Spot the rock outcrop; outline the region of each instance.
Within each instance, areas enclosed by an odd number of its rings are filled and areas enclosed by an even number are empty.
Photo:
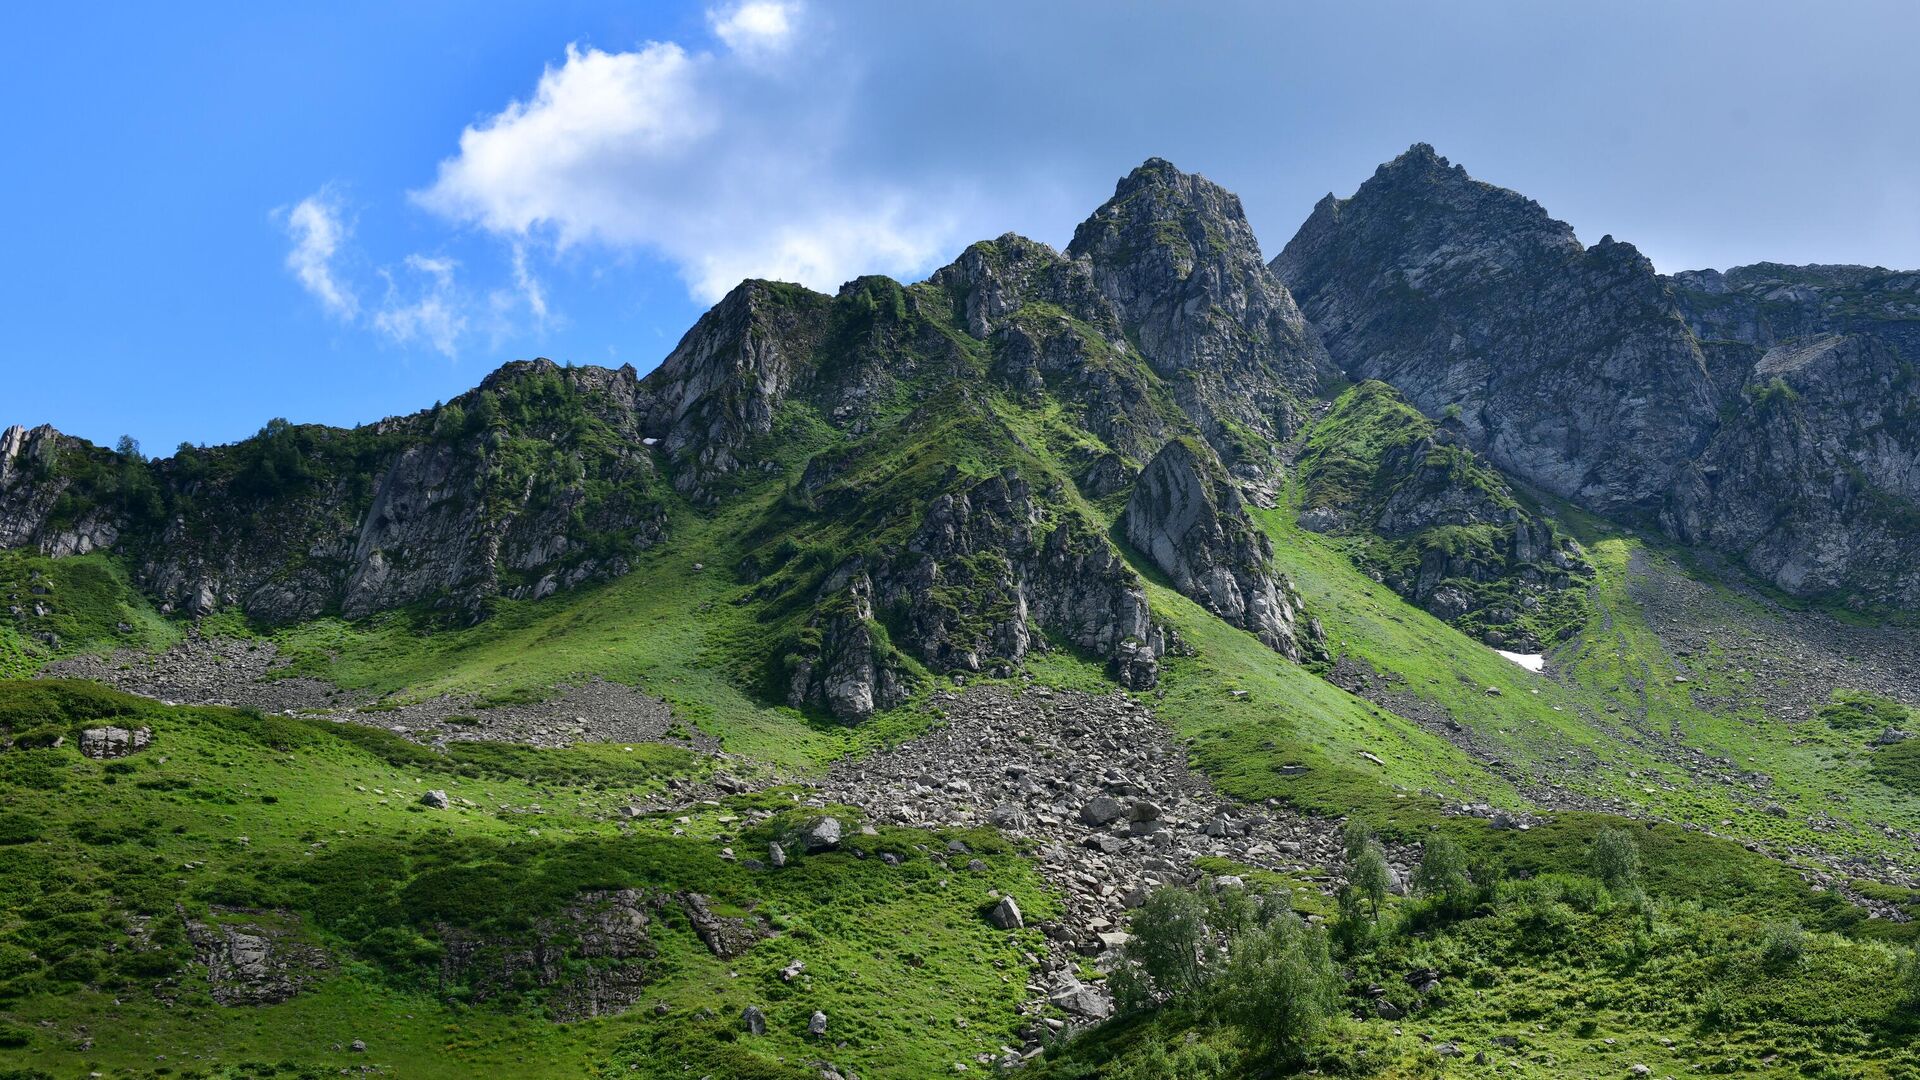
[[[1272,264],[1314,323],[1332,356],[1352,377],[1386,380],[1429,416],[1454,411],[1469,442],[1500,467],[1534,485],[1603,513],[1651,519],[1663,506],[1678,467],[1704,446],[1717,420],[1715,395],[1702,355],[1649,262],[1629,245],[1606,238],[1588,249],[1538,204],[1517,193],[1478,181],[1422,143],[1379,169],[1350,199],[1325,198]]]
[[[485,937],[442,927],[441,990],[463,988],[473,1001],[485,1001],[535,988],[544,993],[548,1011],[558,1020],[576,1020],[622,1012],[637,1001],[651,977],[649,962],[657,953],[648,935],[650,908],[662,901],[636,889],[582,891],[557,917],[538,921],[527,933]]]
[[[208,920],[185,919],[187,936],[198,962],[205,968],[212,998],[221,1005],[233,1006],[278,1004],[295,996],[333,968],[331,960],[323,949],[299,939],[297,917],[287,912],[233,912],[217,909]]]
[[[632,555],[664,537],[665,516],[650,452],[642,445],[635,406],[639,383],[633,369],[567,368],[544,360],[506,365],[465,396],[432,410],[351,430],[272,422],[251,440],[212,449],[184,447],[171,458],[149,461],[98,448],[48,429],[11,429],[0,440],[0,544],[64,556],[111,548],[129,559],[137,582],[167,609],[199,615],[234,606],[267,623],[288,623],[334,612],[352,618],[416,603],[440,607],[469,619],[482,617],[493,597],[532,597],[625,572]]]
[[[1228,622],[1251,632],[1268,646],[1297,662],[1320,650],[1321,631],[1316,621],[1305,615],[1300,598],[1286,578],[1271,567],[1271,544],[1250,519],[1236,488],[1204,445],[1176,439],[1161,450],[1143,471],[1126,506],[1122,522],[1127,541],[1170,578],[1177,589]]]
[[[1538,653],[1581,625],[1591,571],[1578,544],[1516,495],[1503,475],[1465,444],[1454,420],[1430,421],[1385,383],[1368,380],[1343,393],[1312,429],[1297,463],[1304,496],[1300,524],[1313,531],[1360,538],[1355,554],[1362,568],[1407,599],[1492,645]]]
[[[1261,486],[1271,478],[1273,445],[1298,430],[1307,402],[1328,370],[1326,355],[1285,285],[1266,266],[1238,198],[1212,182],[1155,157],[1140,166],[1117,184],[1114,196],[1078,227],[1066,254],[1089,265],[1093,280],[1138,340],[1147,362],[1172,385],[1175,398],[1236,476]]]
[[[823,579],[797,653],[790,661],[790,704],[819,706],[839,718],[856,721],[904,700],[909,690],[905,667],[890,648],[904,649],[934,672],[1007,673],[1035,649],[1046,650],[1049,637],[1107,659],[1117,680],[1141,690],[1155,685],[1158,657],[1170,646],[1166,634],[1152,622],[1142,583],[1103,535],[1070,511],[1050,510],[1015,469],[1010,469],[933,498],[905,544],[843,563]]]
[[[1920,603],[1905,538],[1920,514],[1910,479],[1920,458],[1920,438],[1906,421],[1911,369],[1920,341],[1920,276],[1870,268],[1758,266],[1660,277],[1637,251],[1608,237],[1589,248],[1529,198],[1472,179],[1423,144],[1382,167],[1350,199],[1325,198],[1272,265],[1298,298],[1336,361],[1354,376],[1388,381],[1429,416],[1448,416],[1469,445],[1511,476],[1597,512],[1718,549],[1791,594],[1838,598],[1857,605]]]

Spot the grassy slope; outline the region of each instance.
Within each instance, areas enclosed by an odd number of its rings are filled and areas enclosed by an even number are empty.
[[[21,607],[22,618],[0,617],[0,678],[25,677],[50,660],[83,652],[108,652],[121,647],[160,648],[178,638],[179,628],[161,617],[130,585],[121,562],[103,553],[57,560],[16,550],[0,550],[0,608]],[[50,645],[38,635],[54,633],[58,644]],[[36,603],[48,610],[46,615],[33,615]]]
[[[697,809],[684,824],[661,816],[620,825],[612,812],[636,790],[696,767],[694,756],[665,748],[539,752],[541,771],[570,770],[569,783],[534,783],[516,774],[513,754],[452,761],[375,731],[120,699],[121,722],[151,725],[156,745],[120,763],[90,762],[66,747],[5,753],[7,814],[31,820],[33,840],[1,846],[0,1007],[28,1045],[0,1051],[0,1063],[119,1076],[259,1074],[243,1062],[289,1062],[326,1072],[372,1062],[407,1077],[641,1075],[792,1075],[799,1059],[824,1055],[872,1076],[925,1076],[1014,1038],[1014,1006],[1026,996],[1023,952],[1040,944],[1036,931],[1002,935],[978,916],[994,890],[1010,891],[1038,918],[1055,909],[1025,860],[993,834],[959,833],[990,866],[980,873],[945,867],[932,857],[948,837],[885,828],[848,846],[901,854],[899,867],[842,854],[808,857],[777,873],[750,871],[719,856],[722,845],[761,850],[781,818],[749,825],[754,808],[792,812],[791,793],[777,791]],[[540,1017],[535,997],[520,1009],[454,1005],[433,994],[434,959],[380,946],[369,925],[398,925],[433,942],[438,922],[506,928],[581,888],[632,886],[708,892],[722,911],[756,910],[782,932],[732,963],[712,958],[678,916],[653,923],[656,979],[646,997],[670,1008],[559,1026]],[[140,990],[177,960],[144,967],[119,928],[128,914],[145,912],[162,928],[177,925],[176,902],[196,914],[212,903],[283,908],[304,916],[301,933],[345,956],[351,943],[364,959],[347,962],[318,989],[282,1005],[243,1009],[215,1006],[195,974],[155,996]],[[427,889],[427,869],[464,868],[487,886],[478,893]],[[767,1010],[770,1036],[735,1042],[739,1010],[751,1002]],[[803,1031],[813,1008],[827,1011],[838,1048],[809,1047]],[[472,803],[439,813],[417,807],[418,792],[436,786]],[[806,978],[789,985],[777,973],[794,958],[806,960]],[[19,700],[24,684],[0,684],[0,705]],[[370,1044],[365,1056],[340,1048],[357,1038]]]

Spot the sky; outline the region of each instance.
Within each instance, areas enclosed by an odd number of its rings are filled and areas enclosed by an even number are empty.
[[[704,309],[745,276],[795,280],[826,292],[864,272],[918,280],[976,240],[1016,231],[1059,247],[1133,165],[1157,155],[1237,191],[1268,256],[1279,251],[1322,194],[1348,195],[1382,162],[1423,140],[1476,176],[1532,195],[1591,243],[1605,233],[1636,244],[1664,271],[1769,260],[1920,267],[1920,81],[1911,76],[1920,5],[1900,2],[1521,2],[1137,3],[1118,0],[901,4],[893,0],[721,0],[699,3],[340,2],[8,5],[0,13],[0,245],[0,423],[48,424],[105,445],[132,434],[150,455],[246,437],[269,420],[359,424],[452,398],[512,358],[655,367]]]

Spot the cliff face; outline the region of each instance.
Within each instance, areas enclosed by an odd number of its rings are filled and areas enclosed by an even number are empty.
[[[1669,523],[1681,538],[1732,554],[1788,591],[1799,595],[1867,595],[1908,604],[1920,602],[1920,374],[1879,337],[1865,334],[1831,334],[1775,345],[1762,354],[1751,371],[1752,382],[1704,453],[1688,467],[1678,487]]]
[[[1430,417],[1445,415],[1469,447],[1526,484],[1627,522],[1659,526],[1680,539],[1721,549],[1790,594],[1830,594],[1860,604],[1920,602],[1909,575],[1898,569],[1908,522],[1920,509],[1906,480],[1920,445],[1903,422],[1904,368],[1920,338],[1920,276],[1866,268],[1761,266],[1660,277],[1635,249],[1607,238],[1587,249],[1531,199],[1478,181],[1422,144],[1381,168],[1350,199],[1325,198],[1272,265],[1298,298],[1335,359],[1353,376],[1387,381]],[[1765,392],[1776,378],[1792,395]]]
[[[1066,254],[1089,265],[1095,283],[1134,333],[1150,366],[1172,386],[1176,399],[1236,477],[1264,491],[1277,468],[1272,449],[1299,429],[1308,402],[1329,370],[1326,353],[1284,284],[1267,269],[1238,198],[1205,178],[1184,173],[1157,157],[1143,164],[1117,185],[1114,196],[1078,227]]]
[[[333,612],[351,618],[419,602],[469,618],[481,617],[492,597],[538,597],[583,581],[623,573],[632,554],[661,540],[667,524],[651,453],[640,439],[634,407],[638,384],[632,369],[567,369],[537,361],[507,366],[448,406],[350,431],[273,422],[254,438],[225,448],[191,449],[152,463],[126,458],[44,429],[8,431],[0,450],[0,542],[58,555],[113,548],[129,558],[137,580],[164,608],[198,615],[235,605],[267,623],[286,623]]]
[[[1186,440],[1174,440],[1156,455],[1138,479],[1121,520],[1128,542],[1171,579],[1177,589],[1228,622],[1249,631],[1273,649],[1296,661],[1321,651],[1322,635],[1319,624],[1304,615],[1304,605],[1290,583],[1271,566],[1272,545],[1251,521],[1237,490],[1205,446]]]
[[[1588,249],[1532,199],[1473,179],[1421,144],[1378,170],[1349,200],[1324,199],[1272,266],[1301,302],[1337,362],[1355,377],[1386,380],[1428,415],[1455,411],[1468,441],[1499,466],[1540,487],[1604,513],[1649,517],[1662,507],[1677,466],[1704,445],[1716,421],[1714,391],[1702,356],[1649,262],[1630,246],[1605,239]]]

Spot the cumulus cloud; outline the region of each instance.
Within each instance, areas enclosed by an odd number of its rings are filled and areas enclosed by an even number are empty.
[[[865,176],[841,149],[847,140],[852,82],[839,83],[828,67],[762,63],[770,53],[795,46],[806,11],[785,0],[752,0],[708,13],[720,49],[695,52],[673,42],[651,42],[620,53],[569,45],[563,63],[545,68],[529,97],[462,131],[458,153],[441,163],[434,183],[413,195],[419,204],[453,221],[478,226],[517,245],[546,244],[561,250],[584,244],[651,252],[673,263],[695,297],[711,303],[744,277],[776,277],[828,291],[860,273],[914,274],[951,251],[955,223],[938,196]],[[522,286],[535,312],[544,308],[544,297]]]
[[[387,284],[387,295],[382,307],[373,317],[373,327],[399,344],[424,342],[450,359],[457,357],[460,339],[467,329],[467,299],[458,292],[455,280],[456,262],[452,259],[411,254],[403,262],[407,280],[404,286],[392,270],[380,271]]]
[[[286,258],[286,264],[307,291],[317,299],[328,312],[343,319],[352,319],[359,308],[356,296],[339,278],[333,265],[349,232],[338,203],[327,190],[323,189],[301,201],[285,214],[285,225],[294,243]]]
[[[730,50],[749,55],[763,55],[783,51],[792,40],[798,15],[798,5],[784,0],[749,0],[727,8],[711,9],[707,12],[708,23],[715,34]]]

